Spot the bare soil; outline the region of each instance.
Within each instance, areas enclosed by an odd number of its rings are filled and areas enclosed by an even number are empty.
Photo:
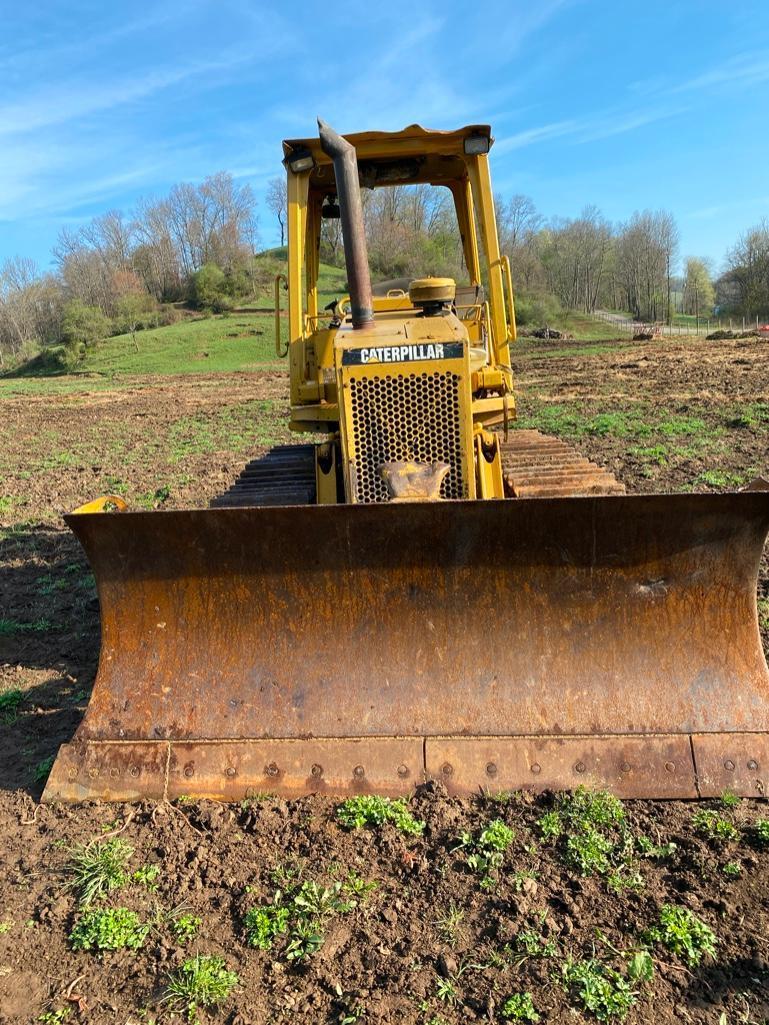
[[[227,487],[247,460],[286,436],[287,379],[278,373],[135,379],[127,385],[3,398],[0,429],[0,694],[21,690],[19,707],[0,724],[0,924],[0,1020],[0,1025],[35,1022],[43,1014],[69,1009],[63,1022],[141,1024],[173,1017],[162,997],[168,973],[192,952],[221,954],[241,983],[219,1011],[199,1013],[202,1022],[449,1023],[501,1020],[501,1005],[514,992],[530,991],[543,1022],[592,1020],[554,979],[567,955],[622,960],[613,950],[630,950],[664,902],[686,905],[711,926],[718,937],[717,956],[694,967],[658,951],[655,980],[643,988],[630,1022],[769,1022],[769,851],[758,842],[751,822],[769,816],[765,803],[744,801],[727,815],[744,828],[742,842],[725,845],[703,840],[691,827],[692,805],[672,802],[628,802],[633,830],[678,848],[667,860],[643,862],[644,888],[615,895],[601,878],[584,878],[566,868],[552,846],[540,844],[534,822],[553,804],[551,795],[517,797],[506,803],[451,799],[432,784],[418,790],[412,810],[428,824],[423,838],[405,839],[392,826],[348,834],[336,823],[333,802],[321,797],[287,803],[266,796],[246,808],[209,803],[129,807],[98,804],[74,808],[37,806],[49,758],[71,737],[85,708],[98,657],[98,606],[87,564],[60,516],[83,501],[112,489],[147,508],[202,506]],[[631,492],[732,488],[769,469],[769,377],[769,341],[601,343],[531,341],[515,350],[521,422],[559,433],[616,474]],[[68,887],[69,846],[117,830],[135,849],[131,867],[152,863],[161,867],[156,894],[134,883],[108,898],[157,921],[141,951],[97,954],[73,951],[67,938],[77,914],[76,896]],[[305,962],[291,963],[278,951],[256,951],[244,942],[243,915],[250,905],[270,898],[276,887],[271,874],[282,865],[326,884],[353,871],[377,885],[358,908],[329,922],[323,947]],[[499,816],[517,832],[496,887],[485,892],[454,847],[463,830],[476,830]],[[517,960],[503,954],[521,930],[535,928],[556,944],[556,958]],[[199,936],[184,949],[175,941],[162,915],[182,905],[202,920]],[[456,1002],[436,996],[441,978],[456,987]],[[440,925],[454,909],[462,915],[454,936]],[[765,557],[758,595],[769,600],[769,568]],[[742,865],[739,878],[723,875],[729,861]]]

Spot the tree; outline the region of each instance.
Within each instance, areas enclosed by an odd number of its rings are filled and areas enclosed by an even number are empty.
[[[286,186],[285,180],[276,177],[270,180],[268,184],[266,199],[267,205],[278,221],[280,229],[280,244],[282,248],[285,243],[285,227],[287,211]]]
[[[736,244],[727,254],[728,279],[736,300],[736,311],[750,317],[766,315],[769,311],[769,221],[765,220],[742,235]]]
[[[62,319],[62,340],[74,349],[84,346],[89,346],[108,335],[110,328],[109,320],[98,307],[85,305],[77,300],[72,300],[64,308]]]
[[[221,312],[229,308],[230,302],[226,287],[226,277],[222,269],[213,263],[208,263],[193,273],[190,278],[190,301],[199,308],[208,309],[214,312]]]
[[[715,291],[711,276],[709,261],[692,257],[686,259],[683,292],[683,313],[698,316],[710,316],[715,300]]]
[[[128,291],[121,295],[117,301],[115,322],[118,329],[130,334],[135,350],[139,353],[139,348],[136,336],[136,331],[147,324],[157,312],[153,299],[145,292],[135,290]]]

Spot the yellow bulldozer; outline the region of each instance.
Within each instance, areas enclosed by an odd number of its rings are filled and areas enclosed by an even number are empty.
[[[600,785],[626,797],[696,797],[722,793],[763,794],[769,777],[769,673],[761,650],[756,601],[757,572],[769,524],[769,492],[627,496],[615,478],[556,439],[513,428],[515,413],[510,347],[516,336],[510,264],[499,250],[489,166],[492,130],[483,124],[443,133],[420,128],[341,136],[319,121],[319,137],[284,142],[288,218],[288,280],[276,282],[276,345],[290,363],[291,428],[322,440],[274,449],[249,463],[233,486],[207,509],[136,513],[112,495],[87,504],[66,518],[88,554],[97,581],[102,623],[101,659],[89,707],[74,739],[61,748],[45,789],[46,800],[206,797],[234,801],[260,792],[402,795],[424,780],[441,780],[451,793]],[[371,287],[360,189],[412,184],[446,187],[454,198],[467,281],[420,277],[403,287]],[[318,302],[319,246],[323,219],[340,217],[349,291],[323,311]],[[279,306],[284,285],[288,293],[287,337]]]

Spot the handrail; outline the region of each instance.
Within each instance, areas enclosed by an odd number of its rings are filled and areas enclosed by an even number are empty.
[[[285,351],[281,352],[280,304],[280,285],[283,281],[288,288],[288,282],[286,276],[279,272],[275,277],[274,285],[275,327],[275,343],[276,355],[280,358],[285,358],[289,352],[290,340],[286,343]]]
[[[508,296],[508,341],[514,341],[516,336],[515,327],[515,311],[512,280],[510,261],[508,255],[502,255],[500,261],[504,270]]]

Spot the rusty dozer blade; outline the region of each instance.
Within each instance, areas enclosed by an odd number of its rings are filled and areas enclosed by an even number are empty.
[[[260,507],[142,513],[86,513],[67,518],[88,554],[96,577],[102,616],[101,661],[90,704],[74,740],[61,748],[45,791],[45,800],[171,798],[186,794],[236,800],[258,792],[405,793],[424,778],[440,778],[452,792],[589,785],[608,786],[621,796],[670,797],[762,792],[769,778],[769,675],[760,644],[756,600],[757,571],[769,523],[769,493],[627,496],[321,507]]]

